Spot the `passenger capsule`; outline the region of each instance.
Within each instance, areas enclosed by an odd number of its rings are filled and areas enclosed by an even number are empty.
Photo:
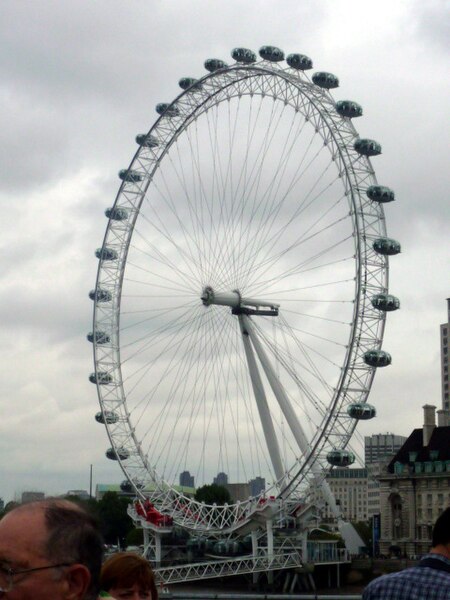
[[[129,493],[130,493],[133,491],[133,487],[130,481],[128,480],[123,480],[120,484],[120,488],[122,492]]]
[[[110,448],[105,453],[107,458],[111,460],[124,460],[128,459],[130,454],[129,452],[126,448],[120,447],[116,449]]]
[[[271,46],[262,46],[259,51],[259,55],[265,60],[272,62],[279,62],[283,60],[285,56],[283,51],[277,47]]]
[[[121,180],[127,183],[136,183],[142,181],[142,175],[137,172],[130,169],[123,169],[119,171],[118,175]]]
[[[371,299],[372,306],[378,310],[386,312],[394,311],[400,308],[400,300],[396,297],[392,295],[388,294],[375,294]]]
[[[93,332],[91,332],[87,334],[87,338],[89,342],[94,343],[94,339],[95,339],[95,343],[100,345],[109,343],[110,341],[110,337],[106,332],[100,331],[96,331],[94,336]]]
[[[317,72],[313,74],[312,79],[313,83],[322,88],[327,89],[337,88],[339,85],[339,81],[338,77],[331,73],[325,72]]]
[[[234,48],[231,53],[232,58],[237,62],[245,64],[251,64],[256,62],[257,58],[256,54],[252,50],[244,48]]]
[[[156,105],[156,112],[161,115],[163,115],[167,117],[174,117],[178,115],[179,115],[179,111],[177,107],[172,105],[168,103],[160,103]]]
[[[100,385],[105,385],[111,383],[113,379],[111,375],[108,373],[103,371],[99,371],[96,373],[91,373],[89,377],[89,381],[92,383]]]
[[[313,68],[313,63],[311,59],[303,54],[287,54],[286,61],[289,66],[297,71],[306,71]]]
[[[114,424],[118,422],[119,418],[118,414],[113,411],[110,411],[106,410],[102,413],[103,412],[97,412],[95,416],[95,419],[98,423],[103,424]]]
[[[350,465],[355,462],[355,455],[351,452],[347,450],[340,450],[336,449],[331,451],[327,455],[327,460],[329,464],[334,466],[341,467],[345,467]]]
[[[112,294],[107,290],[102,289],[100,288],[96,288],[98,289],[91,290],[89,293],[89,297],[90,299],[99,303],[108,302],[112,300]]]
[[[158,146],[159,146],[159,142],[157,138],[155,136],[148,134],[138,134],[135,139],[138,145],[150,148],[154,148]]]
[[[391,202],[395,200],[395,192],[391,189],[389,187],[377,185],[369,186],[366,191],[366,195],[372,200],[381,203],[386,203]]]
[[[349,118],[354,118],[362,116],[363,110],[361,106],[357,102],[347,100],[344,100],[336,102],[336,110],[341,116]]]
[[[106,217],[112,220],[118,221],[122,221],[127,219],[128,217],[128,212],[126,209],[118,207],[112,207],[114,208],[109,208],[105,210],[105,213]]]
[[[379,350],[370,350],[365,352],[363,356],[364,362],[368,365],[374,367],[382,367],[389,366],[392,361],[391,355],[385,351]]]
[[[191,88],[191,91],[196,91],[201,89],[202,85],[197,79],[190,77],[184,77],[179,80],[179,86],[184,90]]]
[[[117,260],[118,256],[118,255],[117,251],[111,248],[107,247],[104,247],[96,249],[95,254],[96,257],[104,261],[108,261]]]
[[[359,138],[354,144],[354,148],[356,152],[357,152],[361,155],[369,157],[374,156],[381,154],[382,149],[380,144],[374,140],[368,139],[363,139]]]
[[[210,58],[205,61],[204,64],[205,69],[212,73],[221,69],[224,69],[228,67],[227,63],[220,59],[218,59]]]
[[[374,418],[376,415],[376,408],[370,404],[362,403],[352,403],[347,408],[347,414],[352,418],[358,420],[368,420]]]
[[[384,256],[393,256],[400,253],[402,249],[399,242],[390,238],[378,238],[373,241],[372,247],[378,254],[382,254]]]
[[[227,546],[225,541],[220,541],[216,543],[214,547],[214,552],[219,555],[223,555],[226,554]]]

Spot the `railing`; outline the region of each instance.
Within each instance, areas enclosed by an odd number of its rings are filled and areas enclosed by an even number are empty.
[[[293,595],[291,594],[259,594],[242,592],[242,594],[236,593],[217,594],[213,593],[197,593],[175,592],[162,593],[163,598],[168,600],[172,599],[177,600],[291,600],[295,597],[295,600],[362,600],[362,594],[342,594],[332,593],[328,594],[302,593]]]
[[[186,564],[177,566],[156,568],[155,573],[158,582],[164,584],[184,582],[250,573],[273,571],[298,567],[302,567],[306,564],[302,561],[300,552],[292,548],[288,550],[276,550],[271,558],[264,549],[260,549],[258,556],[249,556]],[[337,564],[350,561],[346,549],[337,549],[333,543],[332,548],[323,543],[318,543],[308,549],[308,554],[312,554],[314,558],[308,557],[308,562],[318,564]]]
[[[159,568],[155,569],[155,574],[158,581],[164,584],[192,581],[203,579],[237,575],[246,573],[263,572],[293,568],[302,566],[300,555],[296,552],[275,554],[271,557],[264,555],[237,558],[189,564],[173,567]]]

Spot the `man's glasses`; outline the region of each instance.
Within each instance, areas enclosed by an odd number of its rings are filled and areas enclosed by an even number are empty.
[[[60,563],[58,564],[50,565],[28,569],[22,570],[15,570],[11,568],[7,568],[3,566],[0,566],[0,592],[10,592],[14,584],[14,577],[18,575],[28,574],[29,573],[49,569],[70,566],[70,563]]]

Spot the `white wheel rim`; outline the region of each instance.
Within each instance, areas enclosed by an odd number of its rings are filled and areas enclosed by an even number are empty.
[[[237,65],[203,77],[201,89],[183,92],[175,101],[179,115],[159,118],[149,133],[160,141],[156,148],[140,147],[128,168],[141,174],[143,181],[123,183],[113,206],[127,209],[128,220],[108,222],[104,245],[117,250],[117,261],[100,260],[96,287],[111,292],[112,301],[94,303],[94,331],[106,331],[112,340],[107,344],[93,344],[96,372],[108,372],[112,378],[111,384],[97,386],[102,410],[119,414],[118,422],[105,424],[114,449],[125,448],[130,458],[119,461],[130,481],[155,484],[154,502],[189,527],[221,530],[236,525],[253,500],[239,503],[226,513],[219,507],[192,506],[179,511],[178,474],[187,469],[196,477],[196,486],[210,482],[218,470],[227,472],[231,481],[246,481],[260,475],[266,478],[268,494],[277,496],[288,486],[284,495],[302,496],[310,484],[312,463],[327,473],[326,453],[333,448],[345,448],[356,424],[344,410],[349,403],[366,401],[375,371],[363,362],[364,351],[381,348],[385,316],[371,306],[370,297],[387,291],[387,258],[372,251],[372,241],[386,234],[382,206],[369,200],[364,191],[376,182],[370,161],[352,149],[357,135],[351,121],[337,115],[331,95],[311,83],[304,74],[264,61],[255,66]],[[238,323],[228,307],[202,305],[200,297],[206,285],[225,293],[238,289],[240,293],[280,304],[280,317],[254,317],[254,322],[310,438],[311,454],[302,458],[273,399],[269,399],[286,473],[282,486],[276,480],[258,418],[246,368]]]

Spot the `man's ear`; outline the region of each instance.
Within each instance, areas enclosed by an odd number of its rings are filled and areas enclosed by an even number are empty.
[[[78,563],[68,566],[65,575],[65,594],[64,596],[65,600],[79,600],[83,599],[91,581],[91,576],[88,568],[84,565]]]

